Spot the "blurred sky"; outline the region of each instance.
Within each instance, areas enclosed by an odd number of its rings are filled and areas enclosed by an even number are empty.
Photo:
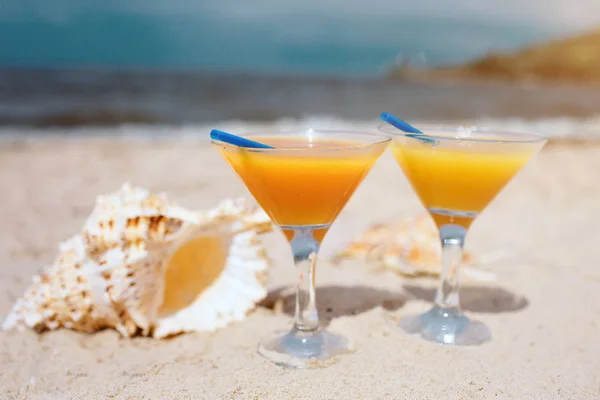
[[[458,63],[493,50],[512,50],[532,42],[585,30],[600,24],[600,0],[302,0],[217,0],[211,1],[195,0],[1,0],[0,5],[0,66],[103,66],[252,71],[286,73],[378,74],[398,56],[409,57],[414,63],[433,65]]]

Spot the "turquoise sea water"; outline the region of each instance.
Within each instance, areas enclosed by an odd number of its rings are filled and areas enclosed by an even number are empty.
[[[551,37],[557,33],[550,27],[531,24],[485,21],[471,18],[433,17],[412,18],[392,15],[385,18],[363,18],[323,15],[299,15],[256,21],[231,21],[209,15],[165,16],[128,12],[95,11],[62,18],[42,18],[29,14],[2,20],[0,14],[0,66],[61,67],[83,66],[138,67],[168,69],[191,69],[293,74],[380,75],[397,60],[408,60],[416,66],[460,63],[491,51],[516,49],[526,44]]]

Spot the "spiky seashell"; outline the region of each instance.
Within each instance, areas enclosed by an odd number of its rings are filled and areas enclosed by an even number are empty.
[[[154,194],[145,189],[125,184],[117,193],[100,196],[82,231],[60,245],[58,258],[41,275],[34,277],[33,283],[15,305],[3,324],[3,329],[32,327],[38,330],[55,329],[62,327],[85,332],[93,332],[106,328],[115,328],[125,337],[138,333],[162,337],[183,332],[214,330],[240,319],[267,295],[266,284],[267,257],[258,235],[271,229],[271,221],[262,210],[248,205],[242,200],[225,200],[214,209],[198,212],[188,210],[173,203],[163,194]]]
[[[336,261],[344,259],[357,259],[364,260],[370,265],[389,269],[407,277],[430,276],[439,276],[441,267],[441,248],[438,231],[432,219],[427,214],[422,216],[409,218],[386,224],[380,224],[368,229],[358,241],[352,242],[334,257]],[[476,267],[477,259],[472,253],[465,251],[463,255],[464,274],[476,280],[495,280],[494,274]]]

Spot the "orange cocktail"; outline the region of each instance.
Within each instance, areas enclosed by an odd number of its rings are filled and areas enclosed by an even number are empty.
[[[442,254],[440,281],[433,306],[427,313],[401,318],[399,325],[405,332],[417,334],[428,340],[443,344],[464,345],[482,344],[491,338],[491,332],[483,323],[469,320],[460,310],[458,272],[462,261],[463,246],[470,225],[502,189],[518,172],[546,143],[546,138],[538,134],[513,132],[477,127],[428,126],[410,127],[410,132],[403,132],[391,125],[384,125],[379,130],[394,135],[391,149],[399,165],[423,204],[437,224],[439,230]],[[399,123],[392,118],[392,122]]]
[[[224,147],[219,150],[244,182],[251,193],[275,223],[279,225],[290,241],[295,227],[311,227],[316,230],[315,235],[319,242],[382,151],[377,147],[363,147],[359,141],[337,139],[319,138],[308,139],[295,137],[253,136],[252,140],[273,146],[277,150],[262,150]]]
[[[316,260],[322,239],[357,187],[390,142],[390,136],[358,132],[305,130],[306,131],[248,135],[236,140],[234,135],[233,143],[242,143],[249,146],[248,141],[254,142],[254,147],[239,147],[213,138],[213,143],[243,181],[256,200],[285,234],[291,246],[297,274],[297,285],[295,323],[291,331],[270,336],[261,341],[258,350],[260,354],[280,365],[299,368],[312,368],[321,365],[313,361],[333,360],[352,349],[352,343],[344,336],[329,332],[319,325],[315,288]],[[261,148],[261,143],[273,148]]]
[[[450,223],[455,223],[467,228],[478,214],[485,208],[531,157],[538,149],[522,146],[500,151],[491,147],[487,149],[483,148],[476,151],[471,148],[450,148],[431,146],[417,140],[411,142],[394,142],[391,146],[392,153],[424,205],[430,212],[438,227]]]

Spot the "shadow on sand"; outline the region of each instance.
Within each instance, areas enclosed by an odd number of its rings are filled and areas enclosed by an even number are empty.
[[[348,286],[325,286],[317,288],[317,302],[320,319],[323,324],[328,325],[335,317],[356,315],[368,311],[379,306],[389,311],[394,311],[400,308],[408,301],[417,299],[432,303],[434,302],[436,288],[405,284],[402,289],[396,292],[362,285]],[[460,289],[461,306],[464,311],[484,313],[498,313],[518,311],[527,307],[529,303],[527,299],[500,287],[494,286],[465,286]],[[271,309],[293,316],[295,309],[295,293],[293,287],[280,287],[269,292],[267,298],[261,302],[260,306]]]
[[[378,306],[380,306],[389,311],[393,311],[403,306],[409,298],[400,291],[396,292],[361,285],[351,286],[339,286],[333,285],[329,286],[318,287],[316,291],[318,312],[320,317],[321,323],[327,325],[333,319],[338,317],[356,315],[370,310]],[[293,316],[295,311],[295,293],[293,287],[282,287],[271,291],[266,298],[260,305],[267,308],[274,309],[281,307],[281,311],[288,315]]]
[[[495,286],[465,286],[460,288],[460,298],[461,308],[465,311],[484,313],[498,313],[518,311],[525,308],[529,303],[525,297],[517,295],[505,289]],[[403,285],[404,290],[414,298],[430,302],[434,302],[436,291],[436,287],[427,287],[412,285]]]

